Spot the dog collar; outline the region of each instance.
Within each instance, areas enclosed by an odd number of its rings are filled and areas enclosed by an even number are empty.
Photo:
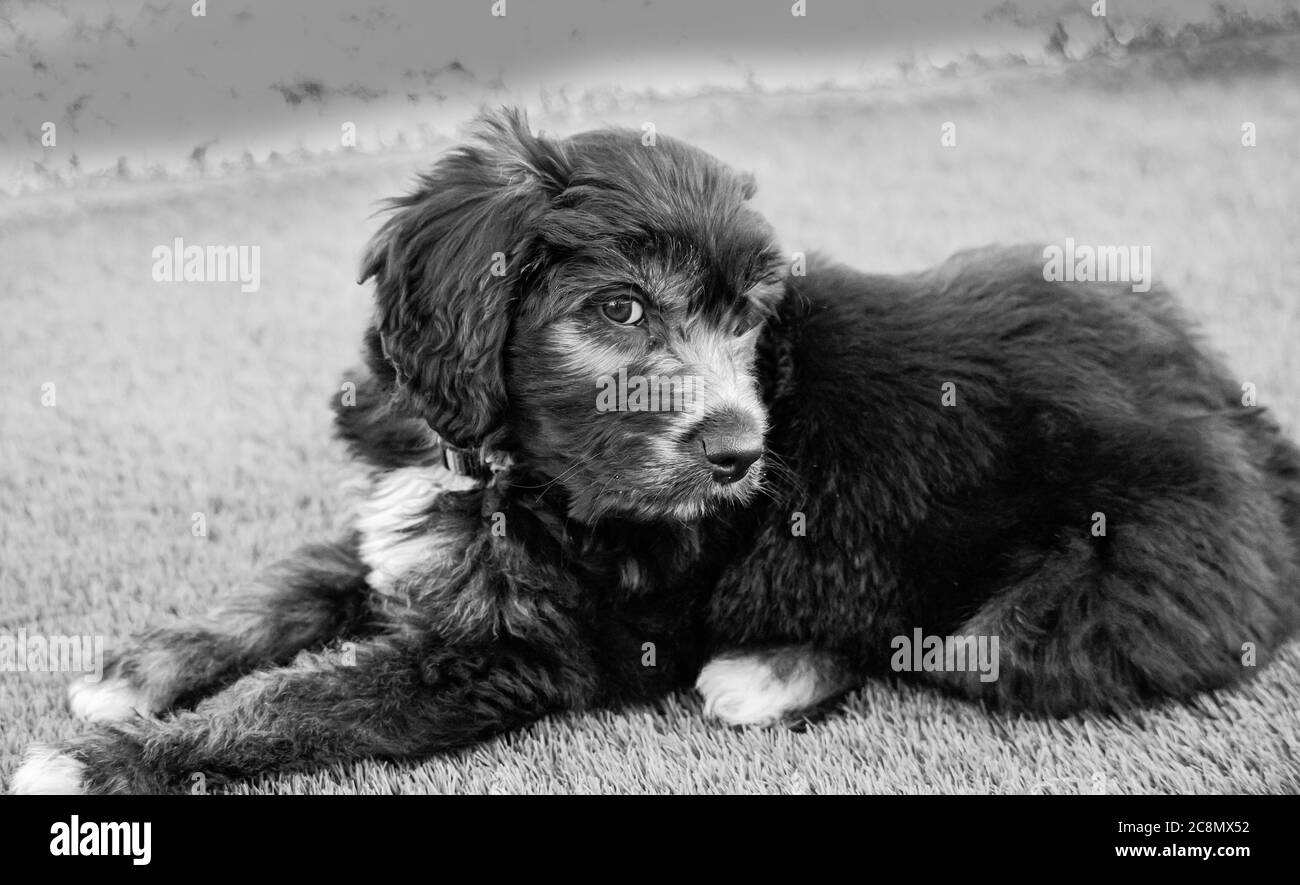
[[[492,471],[482,457],[482,451],[481,447],[469,448],[463,448],[452,446],[444,442],[441,446],[443,463],[448,470],[455,474],[483,481],[490,479],[492,475]]]

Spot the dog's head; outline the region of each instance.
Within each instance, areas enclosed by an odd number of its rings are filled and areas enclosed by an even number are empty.
[[[503,444],[530,473],[553,480],[568,493],[570,515],[588,522],[608,514],[643,519],[695,519],[728,502],[746,502],[762,482],[766,417],[755,375],[755,349],[761,325],[781,298],[780,258],[767,223],[745,204],[754,191],[753,181],[687,144],[630,131],[599,130],[560,140],[535,136],[519,113],[503,112],[483,118],[479,140],[449,153],[420,179],[416,192],[392,202],[395,212],[376,235],[363,262],[362,279],[376,279],[377,307],[371,339],[372,367],[443,439],[458,447]]]

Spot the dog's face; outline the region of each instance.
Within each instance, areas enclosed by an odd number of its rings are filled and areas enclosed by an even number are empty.
[[[763,482],[766,417],[755,372],[755,349],[763,322],[775,309],[783,291],[778,254],[767,224],[746,205],[753,183],[699,150],[660,137],[647,145],[638,133],[605,130],[554,141],[534,137],[516,114],[489,118],[482,145],[463,148],[441,161],[375,238],[362,274],[378,278],[376,333],[384,359],[396,369],[395,382],[440,436],[467,447],[489,439],[509,446],[516,462],[567,491],[571,516],[588,522],[609,514],[644,519],[696,519],[728,503],[746,502]]]

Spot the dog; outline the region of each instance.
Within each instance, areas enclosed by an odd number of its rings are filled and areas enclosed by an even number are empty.
[[[71,686],[70,708],[97,728],[56,746],[33,748],[12,783],[16,793],[185,792],[196,773],[212,783],[369,757],[410,760],[468,745],[556,713],[646,702],[695,683],[707,714],[735,727],[792,723],[820,713],[873,676],[911,679],[1000,711],[1053,717],[1187,700],[1248,678],[1300,623],[1300,453],[1261,408],[1242,405],[1241,385],[1201,344],[1164,290],[1136,294],[1120,283],[1048,282],[1041,247],[969,250],[922,274],[873,277],[813,254],[796,267],[750,202],[756,183],[704,152],[674,140],[607,128],[557,139],[533,133],[523,114],[503,109],[481,118],[477,137],[442,157],[390,211],[365,253],[360,282],[373,282],[377,307],[363,340],[363,367],[348,374],[334,402],[337,431],[365,477],[344,536],[302,550],[208,619],[146,633],[109,662],[104,680]]]

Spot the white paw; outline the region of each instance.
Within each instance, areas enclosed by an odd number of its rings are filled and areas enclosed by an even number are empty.
[[[117,721],[133,718],[138,715],[149,716],[155,712],[148,698],[123,678],[104,678],[97,682],[92,682],[83,677],[70,684],[68,691],[69,702],[73,715],[92,722],[105,721]]]
[[[84,764],[52,748],[36,746],[30,749],[12,779],[11,792],[18,795],[79,795],[84,793]]]
[[[716,658],[703,668],[695,686],[704,698],[706,715],[714,716],[732,725],[768,725],[780,721],[788,714],[808,707],[820,699],[817,689],[816,674],[812,667],[798,666],[785,678],[778,677],[771,668],[766,657],[760,654]]]

